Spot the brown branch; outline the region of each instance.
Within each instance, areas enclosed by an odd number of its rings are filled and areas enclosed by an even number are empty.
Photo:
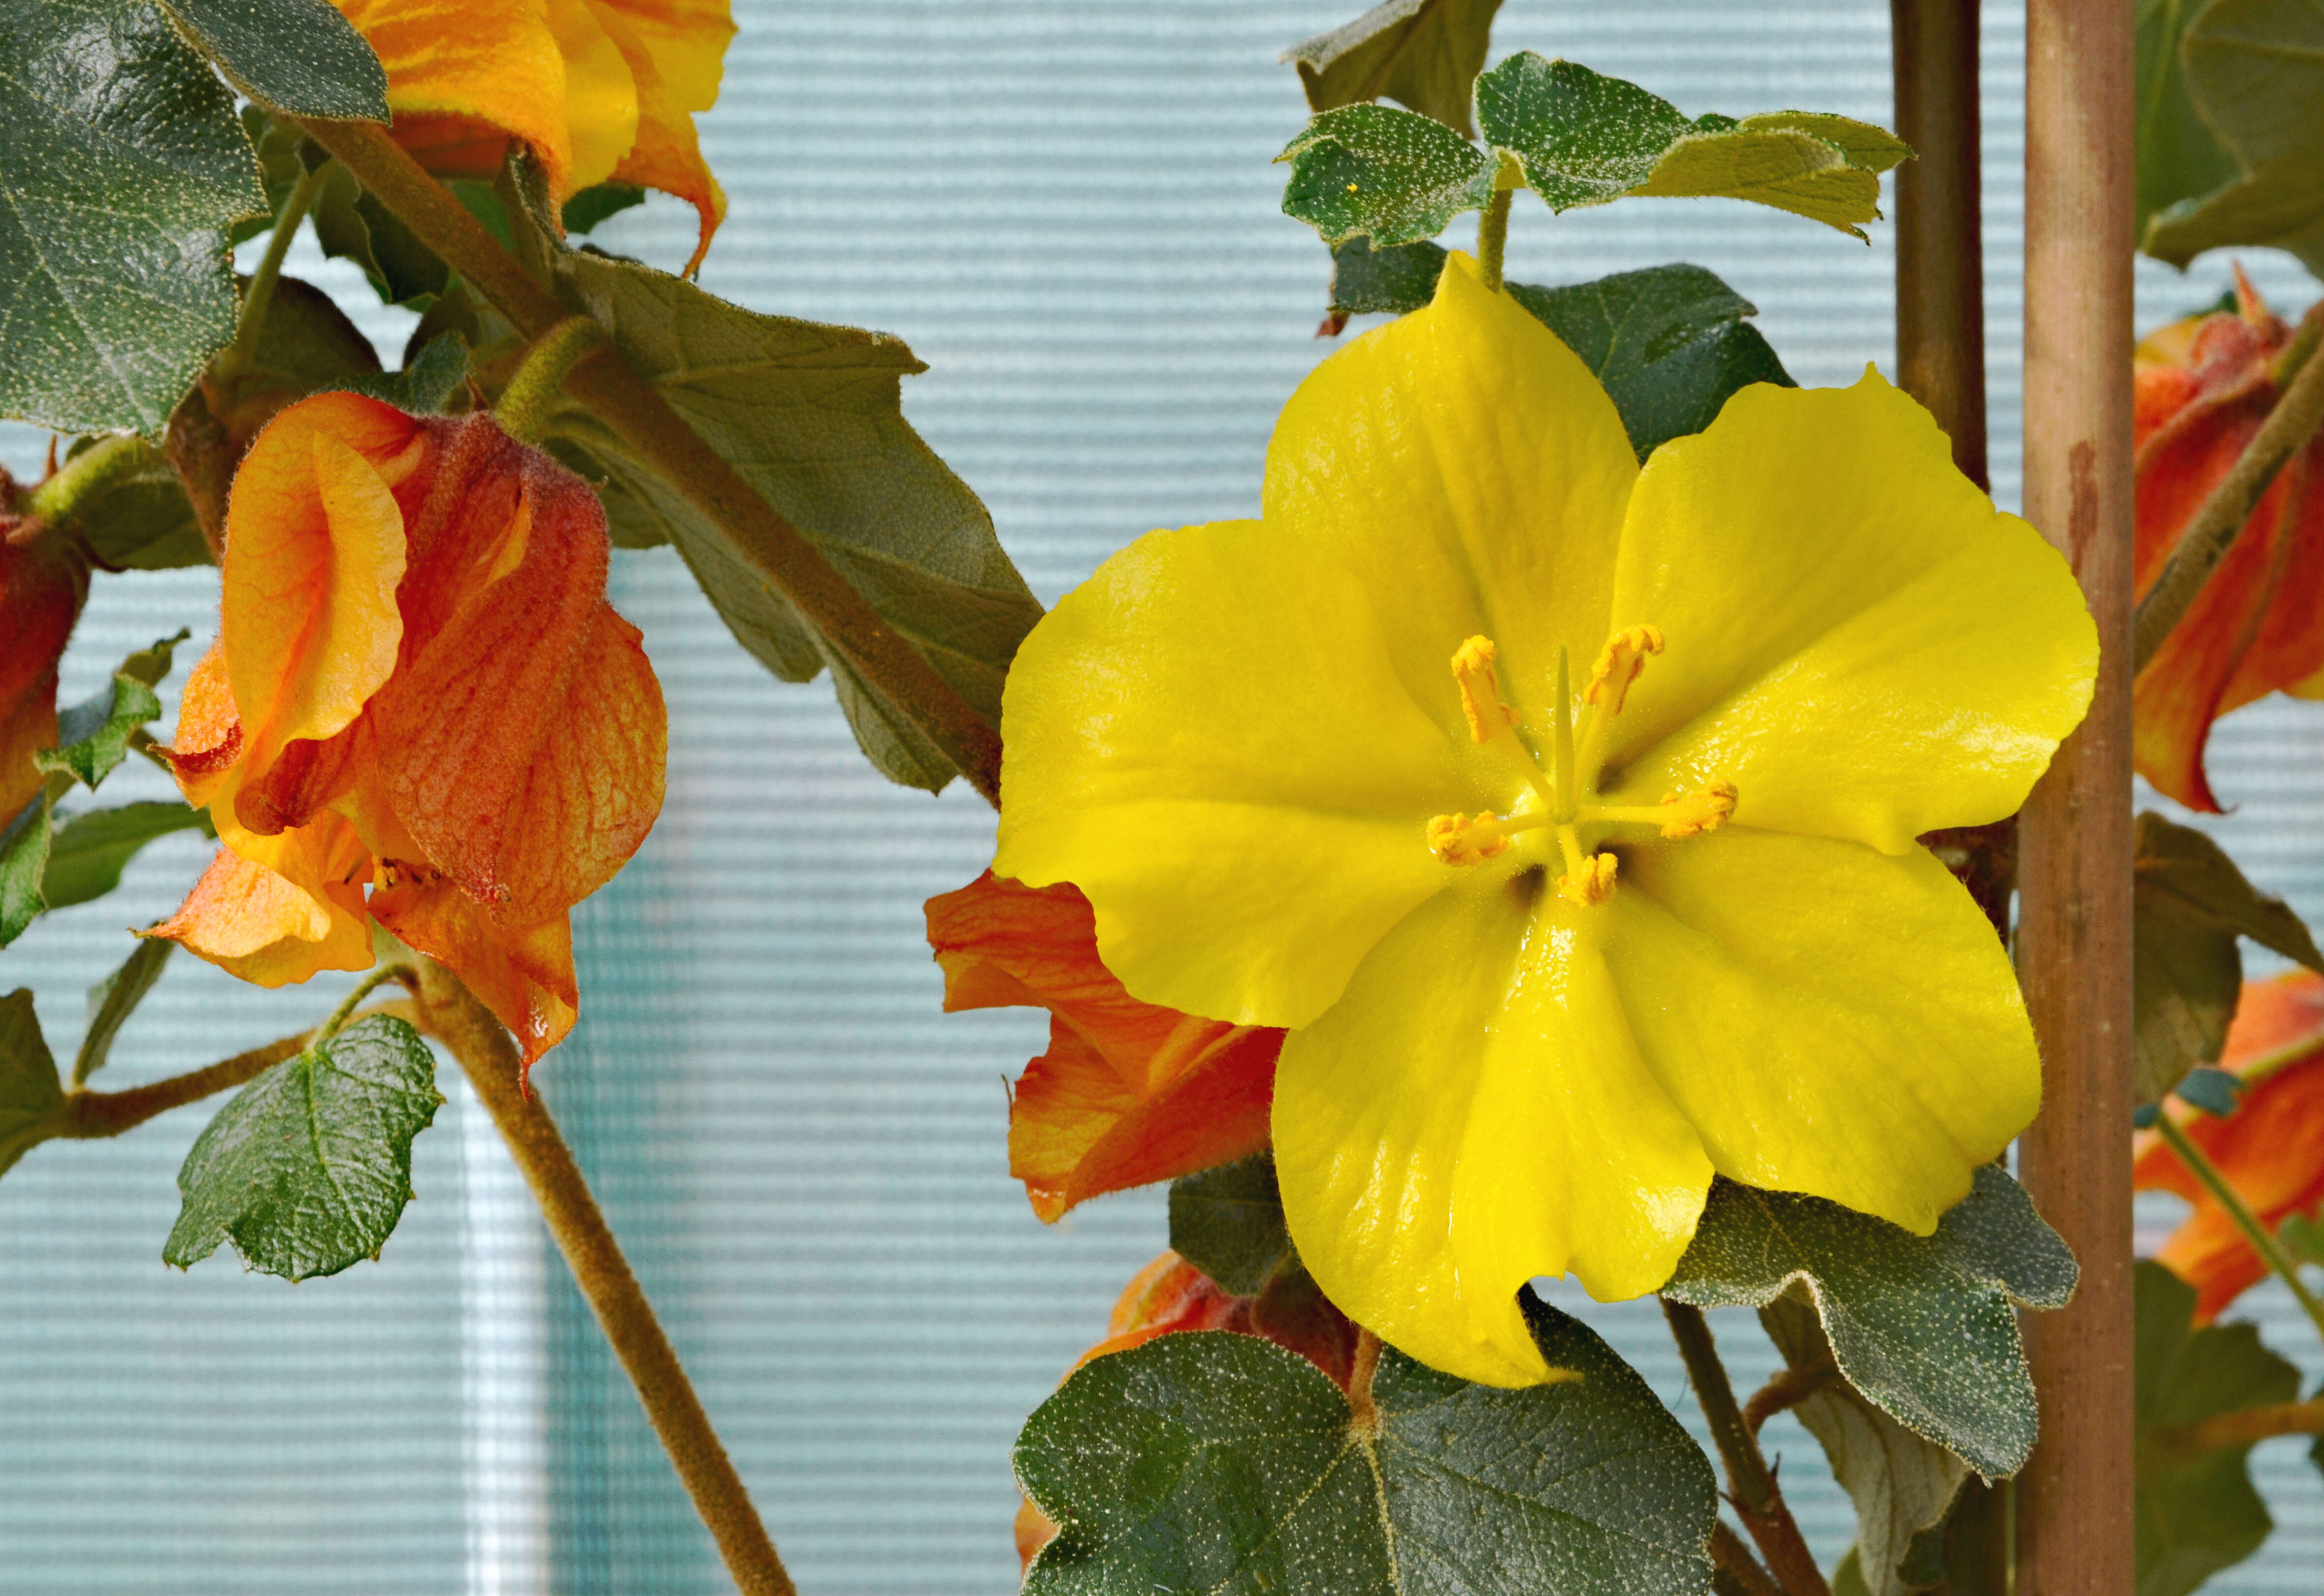
[[[998,733],[912,644],[897,632],[798,530],[669,405],[656,387],[609,346],[573,367],[567,387],[733,541],[742,557],[830,641],[898,711],[918,726],[987,800],[998,805],[1001,745]],[[549,333],[569,313],[484,227],[377,124],[311,120],[299,124],[440,256],[466,278],[530,340]]]
[[[241,452],[212,411],[203,387],[198,383],[186,394],[170,416],[165,437],[165,454],[185,489],[215,564],[223,562],[226,510],[231,483]]]
[[[1976,0],[1891,0],[1893,69],[1897,134],[1916,153],[1895,173],[1899,387],[1929,409],[1951,442],[1954,461],[1981,489],[1987,486],[1978,100],[1978,5]]]
[[[1831,1596],[1829,1584],[1812,1554],[1737,1403],[1731,1385],[1702,1309],[1665,1297],[1660,1301],[1697,1398],[1726,1468],[1729,1501],[1764,1557],[1784,1596]]]
[[[1780,1589],[1738,1534],[1721,1518],[1714,1520],[1710,1546],[1713,1563],[1712,1587],[1715,1596],[1781,1596]]]
[[[2153,1444],[2164,1454],[2188,1462],[2216,1450],[2249,1445],[2275,1436],[2292,1435],[2324,1435],[2324,1396],[2308,1400],[2247,1408],[2217,1415],[2190,1425],[2161,1431],[2153,1436]]]
[[[625,1371],[742,1596],[797,1596],[793,1585],[721,1441],[545,1104],[527,1090],[516,1046],[505,1029],[451,973],[431,960],[421,963],[419,986],[422,1029],[444,1043],[462,1066],[532,1190],[547,1225]]]
[[[1770,1417],[1802,1404],[1840,1379],[1835,1364],[1826,1363],[1809,1369],[1786,1368],[1775,1373],[1744,1406],[1742,1421],[1755,1438]]]

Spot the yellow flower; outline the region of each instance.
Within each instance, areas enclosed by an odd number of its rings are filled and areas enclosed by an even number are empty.
[[[333,0],[381,56],[397,139],[440,175],[490,177],[498,171],[511,137],[526,143],[540,161],[554,197],[559,203],[582,189],[614,179],[666,190],[695,205],[700,218],[699,242],[689,272],[698,263],[724,213],[724,196],[701,156],[692,116],[715,103],[733,25],[728,0]]]
[[[1698,1220],[1711,1176],[1822,1195],[1925,1233],[2039,1106],[2039,1060],[2006,953],[1969,897],[1915,837],[2011,814],[2089,702],[2096,633],[2064,561],[1959,475],[1929,415],[1871,373],[1847,391],[1743,390],[1706,433],[1665,445],[1641,471],[1609,400],[1574,355],[1456,255],[1433,303],[1325,362],[1290,399],[1270,445],[1259,519],[1152,532],[1111,559],[1034,629],[1007,681],[998,872],[1036,886],[1070,880],[1091,900],[1102,958],[1136,999],[1242,1025],[1285,1026],[1272,1123],[1283,1198],[1300,1255],[1334,1303],[1407,1354],[1470,1379],[1514,1386],[1548,1376],[1513,1299],[1526,1279],[1572,1272],[1601,1301],[1639,1296],[1667,1280]]]

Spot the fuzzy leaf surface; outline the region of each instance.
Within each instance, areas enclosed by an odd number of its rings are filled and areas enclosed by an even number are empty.
[[[67,774],[92,790],[125,759],[131,738],[142,726],[159,717],[162,710],[154,688],[169,671],[174,647],[189,634],[182,630],[172,638],[157,641],[151,649],[129,655],[107,686],[90,697],[59,712],[59,745],[34,754],[35,766],[44,772]]]
[[[1926,1238],[1820,1198],[1716,1181],[1695,1237],[1664,1296],[1701,1306],[1765,1306],[1797,1284],[1810,1295],[1841,1372],[1857,1390],[1908,1430],[1945,1447],[1988,1479],[2013,1474],[2023,1466],[2036,1435],[2034,1399],[2014,1307],[2060,1308],[2070,1297],[2079,1272],[2067,1246],[2041,1219],[2023,1188],[2000,1169],[1980,1167],[1969,1195],[1941,1217],[1935,1233]]]
[[[1295,1254],[1279,1198],[1272,1153],[1263,1152],[1237,1162],[1173,1180],[1168,1199],[1170,1249],[1200,1269],[1229,1295],[1256,1296]]]
[[[1471,115],[1473,86],[1485,63],[1492,22],[1502,0],[1386,0],[1354,20],[1286,51],[1281,60],[1296,66],[1310,109],[1318,112],[1388,97],[1470,137],[1476,133]]]
[[[144,800],[125,805],[87,811],[54,820],[41,890],[49,909],[62,909],[101,898],[119,887],[123,869],[145,845],[161,836],[190,829],[215,836],[208,814],[175,800]]]
[[[95,557],[109,568],[147,570],[179,568],[212,563],[208,547],[181,482],[161,450],[139,439],[137,458],[131,467],[110,476],[101,490],[90,495],[76,519],[76,529],[86,538]],[[99,441],[92,437],[78,441],[70,454],[78,455]]]
[[[1277,157],[1293,166],[1283,205],[1284,212],[1314,226],[1325,241],[1335,244],[1361,235],[1382,248],[1432,238],[1464,211],[1481,208],[1493,196],[1496,160],[1434,118],[1375,104],[1356,104],[1323,112]]]
[[[2135,0],[2136,180],[2135,229],[2143,238],[2152,217],[2178,201],[2198,198],[2235,180],[2241,173],[2232,155],[2218,143],[2198,113],[2183,72],[2179,48],[2187,28],[2202,7],[2205,0]]]
[[[1379,1416],[1376,1434],[1356,1427],[1347,1397],[1307,1360],[1255,1337],[1215,1331],[1176,1333],[1088,1362],[1028,1419],[1016,1449],[1017,1473],[1033,1503],[1062,1527],[1027,1573],[1029,1596],[1128,1591],[1238,1596],[1328,1591],[1335,1596],[1469,1596],[1554,1591],[1563,1596],[1695,1596],[1706,1587],[1716,1490],[1708,1462],[1646,1384],[1588,1328],[1527,1296],[1525,1308],[1545,1357],[1572,1378],[1517,1391],[1471,1385],[1384,1349],[1370,1394]]]
[[[327,1042],[276,1065],[250,1082],[222,1109],[196,1141],[179,1176],[182,1211],[163,1249],[164,1261],[186,1268],[230,1241],[247,1267],[294,1281],[338,1272],[366,1258],[376,1258],[410,1197],[410,1143],[444,1101],[434,1087],[434,1058],[416,1030],[401,1019],[376,1014],[352,1023]]]
[[[368,42],[328,0],[162,0],[184,32],[231,82],[257,103],[291,115],[388,123],[386,71]]]
[[[14,941],[49,907],[42,888],[52,837],[51,805],[45,793],[37,796],[0,828],[0,948]]]
[[[19,989],[0,1001],[0,1173],[5,1173],[30,1149],[52,1133],[64,1100],[54,1061],[39,1028],[30,989]]]

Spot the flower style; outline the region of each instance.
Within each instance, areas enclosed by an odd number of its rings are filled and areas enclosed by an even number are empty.
[[[2134,693],[2134,750],[2137,769],[2159,790],[2194,809],[2220,812],[2203,768],[2209,727],[2218,717],[2276,690],[2308,698],[2324,697],[2324,632],[2314,595],[2324,588],[2324,438],[2298,451],[2255,505],[2245,529],[2181,622],[2140,674]],[[2264,423],[2281,394],[2280,362],[2295,337],[2237,271],[2239,311],[2190,318],[2155,333],[2138,346],[2135,369],[2135,586],[2142,595],[2159,575],[2190,520]]]
[[[1008,1006],[1047,1007],[1053,1013],[1049,1050],[1031,1062],[1011,1094],[1010,1166],[1045,1223],[1088,1198],[1231,1162],[1267,1146],[1274,1064],[1284,1033],[1201,1019],[1134,1001],[1098,959],[1093,923],[1086,900],[1068,883],[1034,890],[986,873],[977,881],[927,903],[927,936],[945,976],[945,1010]]]
[[[369,919],[454,970],[516,1035],[528,1066],[568,1031],[578,1010],[567,911],[616,872],[645,838],[662,802],[666,743],[665,707],[638,634],[604,600],[608,546],[602,507],[586,483],[482,417],[420,419],[353,393],[324,393],[290,407],[260,435],[237,472],[229,503],[219,641],[190,674],[170,758],[188,802],[208,809],[224,847],[175,917],[154,930],[246,980],[271,987],[374,963]]]
[[[1665,444],[1640,470],[1610,401],[1575,355],[1456,254],[1432,303],[1326,360],[1286,404],[1268,451],[1260,519],[1151,532],[1110,560],[1035,627],[1008,678],[997,873],[1038,888],[1071,881],[1093,904],[1100,956],[1133,998],[1231,1023],[1291,1028],[1277,1063],[1271,1126],[1283,1199],[1298,1254],[1333,1303],[1408,1355],[1470,1379],[1508,1387],[1549,1378],[1515,1300],[1525,1281],[1571,1271],[1600,1300],[1639,1296],[1667,1280],[1698,1220],[1712,1176],[1822,1195],[1925,1233],[2038,1107],[2039,1060],[2006,955],[1969,896],[1915,837],[2011,814],[2089,702],[2096,632],[2064,560],[1960,475],[1928,414],[1871,373],[1848,391],[1742,390],[1707,432]]]
[[[44,537],[36,521],[0,522],[0,831],[38,794],[45,779],[33,761],[34,754],[57,743],[58,663],[72,632],[88,592],[88,566],[59,540]]]
[[[2324,1203],[2324,976],[2296,971],[2275,980],[2246,983],[2220,1065],[2244,1079],[2246,1092],[2236,1113],[2221,1119],[2200,1113],[2174,1098],[2163,1106],[2270,1232],[2293,1214],[2313,1215]],[[2196,1322],[2207,1324],[2268,1271],[2233,1219],[2155,1131],[2146,1130],[2135,1138],[2135,1187],[2171,1191],[2189,1200],[2194,1211],[2154,1256],[2198,1291]]]
[[[724,52],[734,31],[728,0],[333,0],[383,60],[396,138],[439,175],[490,177],[498,171],[511,138],[528,145],[540,160],[556,200],[607,180],[625,180],[670,192],[694,205],[700,218],[699,241],[687,272],[697,267],[724,212],[725,198],[701,155],[692,114],[709,109],[718,97]]]

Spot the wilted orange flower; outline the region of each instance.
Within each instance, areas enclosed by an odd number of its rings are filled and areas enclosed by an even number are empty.
[[[1202,1019],[1131,999],[1097,957],[1093,911],[1079,890],[1068,883],[1035,890],[988,872],[965,888],[927,900],[927,936],[945,975],[945,1010],[1015,1006],[1046,1007],[1052,1012],[1050,1050],[1031,1061],[1013,1093],[1010,1138],[1011,1174],[1024,1182],[1037,1214],[1048,1222],[1087,1198],[1231,1162],[1268,1145],[1274,1063],[1285,1032]]]
[[[333,0],[374,48],[385,68],[396,139],[439,175],[490,177],[498,171],[512,137],[529,146],[540,161],[556,200],[607,180],[625,180],[672,193],[694,205],[700,217],[699,244],[688,271],[697,264],[724,212],[724,196],[701,156],[692,115],[710,108],[719,93],[724,51],[734,32],[728,0]]]
[[[1300,1271],[1281,1276],[1258,1296],[1230,1296],[1193,1264],[1167,1250],[1132,1278],[1109,1316],[1108,1335],[1075,1361],[1074,1370],[1098,1357],[1129,1350],[1163,1335],[1183,1331],[1218,1330],[1260,1336],[1305,1357],[1345,1391],[1352,1376],[1357,1330]],[[1025,1564],[1057,1533],[1057,1527],[1028,1501],[1022,1502],[1015,1524],[1015,1544]]]
[[[665,707],[638,634],[604,600],[608,542],[602,506],[585,482],[481,416],[420,419],[353,393],[324,393],[289,407],[257,438],[236,474],[229,505],[219,641],[191,672],[171,758],[188,802],[208,807],[224,847],[175,918],[155,930],[241,977],[269,987],[373,964],[368,918],[453,969],[517,1036],[528,1065],[567,1033],[577,1011],[567,910],[615,873],[645,838],[663,798]]]
[[[2303,697],[2324,697],[2324,438],[2294,455],[2255,509],[2242,534],[2180,624],[2136,679],[2134,707],[2136,768],[2157,789],[2192,808],[2219,812],[2202,765],[2209,727],[2218,717],[2278,689]],[[2275,366],[2294,337],[2238,272],[2239,311],[2189,318],[2163,328],[2139,345],[2135,367],[2135,584],[2143,596],[2190,520],[2264,422],[2282,392]]]
[[[2221,1119],[2200,1113],[2174,1099],[2164,1106],[2270,1232],[2293,1214],[2312,1214],[2324,1201],[2324,977],[2297,971],[2275,980],[2246,983],[2224,1050],[2222,1066],[2254,1082],[2236,1113]],[[2197,1322],[2206,1324],[2268,1272],[2233,1220],[2154,1131],[2137,1137],[2135,1185],[2173,1192],[2193,1203],[2194,1210],[2155,1257],[2198,1291]]]
[[[38,522],[0,522],[0,831],[35,796],[45,779],[33,763],[33,754],[57,743],[58,665],[88,592],[88,566],[57,540],[42,537]]]

